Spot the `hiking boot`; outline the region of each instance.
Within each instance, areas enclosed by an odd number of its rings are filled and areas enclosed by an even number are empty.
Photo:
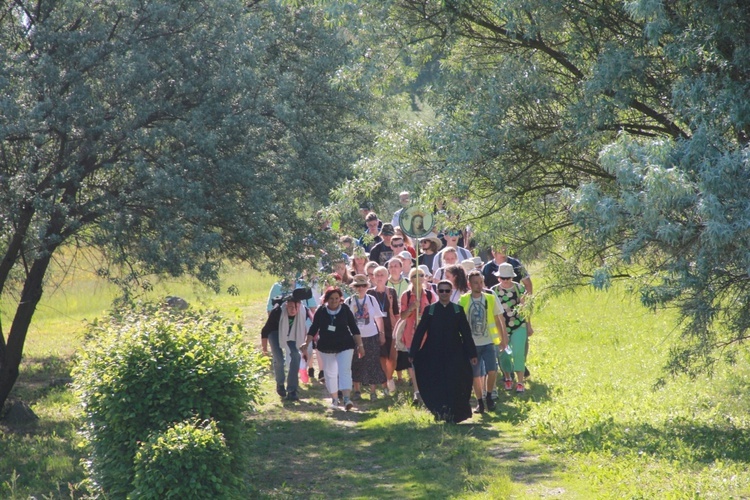
[[[289,391],[287,394],[286,399],[289,401],[299,401],[299,398],[296,391]]]
[[[488,394],[486,398],[486,406],[487,410],[492,411],[495,409],[496,405],[491,394]]]
[[[485,411],[484,402],[481,398],[480,400],[479,398],[477,407],[474,409],[474,413],[481,414],[483,414]]]
[[[284,385],[277,385],[276,390],[277,394],[282,398],[286,397],[287,393],[285,389]]]

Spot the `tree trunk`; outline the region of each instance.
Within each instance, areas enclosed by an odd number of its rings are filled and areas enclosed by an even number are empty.
[[[19,368],[22,357],[24,342],[36,307],[42,297],[43,287],[43,281],[51,259],[51,254],[47,253],[45,257],[35,260],[25,281],[20,301],[17,307],[3,355],[0,361],[0,408],[3,407],[19,375]]]

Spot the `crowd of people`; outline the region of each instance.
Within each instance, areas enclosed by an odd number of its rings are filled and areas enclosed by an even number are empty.
[[[439,232],[432,231],[414,241],[398,227],[401,211],[409,205],[409,192],[398,195],[403,207],[386,223],[372,210],[363,210],[363,233],[359,238],[341,235],[341,255],[330,259],[330,268],[311,280],[275,284],[268,296],[268,318],[261,331],[262,349],[268,356],[270,343],[277,394],[288,401],[298,400],[299,379],[314,381],[317,367],[317,380],[325,385],[332,407],[350,410],[367,395],[370,401],[396,394],[398,382],[402,390],[409,390],[414,404],[423,404],[438,419],[454,423],[494,409],[500,393],[498,386],[509,394],[521,395],[526,391],[528,339],[533,333],[529,319],[524,317],[522,306],[533,290],[529,274],[519,260],[507,255],[507,247],[501,244],[491,248],[485,261],[473,246],[470,231],[465,228],[447,228]],[[309,286],[311,294],[295,293]]]

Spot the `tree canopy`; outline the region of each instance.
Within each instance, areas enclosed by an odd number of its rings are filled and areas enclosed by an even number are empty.
[[[67,244],[95,247],[115,266],[128,270],[121,282],[128,283],[147,273],[191,274],[216,288],[220,264],[227,256],[269,266],[305,252],[306,236],[316,228],[310,214],[327,200],[329,190],[345,176],[370,132],[368,121],[376,103],[356,73],[363,55],[353,51],[345,32],[328,24],[319,10],[284,6],[275,1],[231,2],[209,0],[162,2],[107,0],[101,2],[14,0],[0,10],[0,235],[0,291],[5,315],[15,309],[7,336],[0,331],[0,406],[16,380],[28,326],[41,296],[52,256]],[[349,68],[345,79],[339,70]]]
[[[435,118],[415,122],[380,137],[390,145],[359,164],[365,181],[379,164],[390,168],[385,178],[403,178],[426,202],[447,199],[449,211],[488,237],[483,243],[505,242],[522,255],[543,255],[554,282],[562,285],[591,284],[605,288],[612,279],[629,278],[648,306],[677,305],[685,322],[682,337],[674,345],[669,369],[697,373],[711,365],[721,351],[730,358],[747,337],[750,318],[748,306],[750,201],[748,161],[750,12],[742,2],[609,0],[547,2],[539,0],[394,0],[387,4],[385,22],[372,28],[371,34],[398,43],[404,65],[432,72],[420,92]],[[352,199],[355,182],[341,191]],[[431,71],[437,61],[441,71]]]

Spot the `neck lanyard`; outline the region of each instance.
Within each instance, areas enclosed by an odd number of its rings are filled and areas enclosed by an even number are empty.
[[[382,292],[375,291],[376,300],[377,300],[380,308],[382,312],[386,312],[386,305],[388,293],[386,288],[386,290]],[[380,295],[382,294],[383,295],[383,299],[381,301]]]
[[[364,313],[363,306],[366,299],[366,295],[363,299],[361,303],[359,302],[358,297],[357,295],[353,296],[357,309],[356,317],[360,318],[364,318]]]

